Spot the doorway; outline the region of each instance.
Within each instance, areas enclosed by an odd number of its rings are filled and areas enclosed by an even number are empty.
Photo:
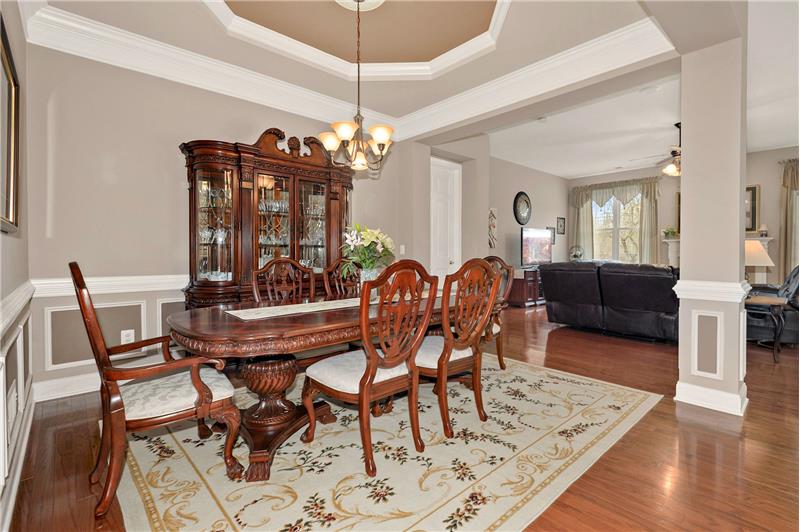
[[[461,214],[462,196],[461,192],[462,176],[462,169],[461,164],[447,160],[431,157],[430,206],[431,220],[430,224],[431,252],[430,270],[433,275],[437,275],[442,281],[447,274],[455,272],[461,266]]]

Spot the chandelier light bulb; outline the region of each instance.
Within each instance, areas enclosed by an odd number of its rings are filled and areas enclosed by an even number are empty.
[[[393,128],[387,125],[378,124],[380,125],[375,125],[369,128],[369,132],[373,139],[379,144],[388,144],[389,141],[393,132]]]
[[[340,122],[336,122],[330,125],[335,132],[340,141],[349,142],[353,137],[358,129],[358,125],[354,122],[350,121],[344,121]]]
[[[335,133],[331,132],[323,132],[319,134],[319,139],[323,144],[326,150],[330,152],[335,152],[338,148],[340,141],[338,137]]]
[[[354,170],[358,171],[367,170],[368,166],[366,157],[363,151],[359,150],[356,154],[351,167]]]

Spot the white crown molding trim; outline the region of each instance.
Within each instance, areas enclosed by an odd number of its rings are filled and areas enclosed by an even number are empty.
[[[0,336],[5,335],[10,326],[14,323],[21,314],[24,308],[34,295],[34,286],[30,280],[23,283],[8,295],[0,301]]]
[[[34,10],[23,8],[26,2],[19,2],[28,41],[30,43],[112,65],[211,91],[326,122],[338,121],[354,112],[354,103],[341,100],[259,73],[170,45],[46,5]],[[396,118],[366,109],[361,110],[367,122],[393,123]]]
[[[673,400],[734,415],[743,416],[748,404],[747,391],[746,384],[742,382],[739,387],[739,393],[733,393],[691,384],[679,381],[676,386],[676,394]]]
[[[412,138],[469,119],[508,109],[534,97],[670,52],[676,53],[673,46],[649,17],[576,46],[456,95],[445,99],[401,117],[396,124],[396,129],[402,132],[402,138]]]
[[[237,38],[347,80],[354,82],[357,78],[357,65],[236,15],[223,0],[203,0],[207,7],[230,36]],[[366,81],[430,80],[482,56],[494,50],[510,6],[510,0],[497,0],[488,30],[427,62],[365,63],[361,65],[361,79]]]
[[[703,281],[683,280],[679,280],[673,288],[679,299],[685,299],[737,303],[741,303],[750,291],[751,287],[746,281],[738,282]]]
[[[159,291],[181,290],[188,284],[189,276],[182,274],[178,275],[121,276],[109,277],[90,277],[85,279],[88,288],[93,295],[123,293],[133,293]],[[38,298],[58,297],[75,295],[75,290],[71,278],[40,278],[31,280],[35,290],[33,297]]]

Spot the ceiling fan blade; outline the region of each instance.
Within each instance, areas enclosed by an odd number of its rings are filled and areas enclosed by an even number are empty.
[[[638,161],[643,160],[652,159],[656,157],[663,157],[664,153],[657,153],[659,154],[655,154],[648,156],[631,159],[627,160],[630,162]]]

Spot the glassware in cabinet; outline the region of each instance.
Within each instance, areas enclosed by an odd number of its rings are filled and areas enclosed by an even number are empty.
[[[196,279],[206,281],[224,282],[233,280],[234,254],[233,230],[234,226],[233,191],[232,171],[228,169],[221,170],[213,169],[198,169],[195,174],[196,178],[196,243]]]
[[[291,183],[289,178],[281,176],[274,176],[266,174],[258,174],[256,178],[256,198],[258,255],[257,269],[263,267],[266,263],[274,258],[286,256],[291,256]]]
[[[327,184],[318,182],[298,180],[298,202],[299,262],[304,265],[320,271],[327,266]]]

